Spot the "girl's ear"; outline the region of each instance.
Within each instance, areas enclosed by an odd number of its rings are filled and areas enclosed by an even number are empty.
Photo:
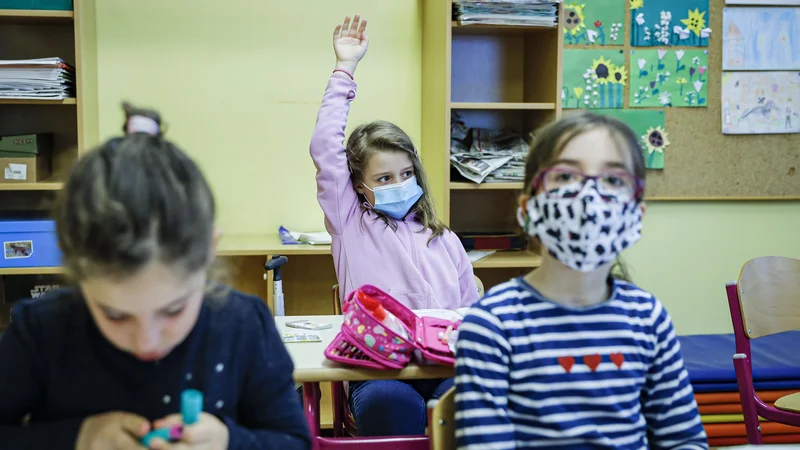
[[[359,183],[355,185],[354,186],[354,187],[357,193],[361,195],[364,195],[364,189],[363,183]]]
[[[647,206],[645,202],[642,202],[640,205],[642,211],[642,215],[643,217],[646,211],[647,207]]]

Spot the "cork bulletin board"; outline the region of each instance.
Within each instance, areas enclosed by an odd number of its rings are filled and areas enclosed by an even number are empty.
[[[663,150],[663,170],[647,170],[647,200],[673,201],[708,200],[800,200],[800,134],[730,135],[722,135],[721,81],[722,77],[722,33],[724,0],[710,0],[707,26],[713,31],[707,47],[679,47],[688,50],[708,50],[707,107],[630,108],[630,97],[633,93],[630,82],[624,92],[624,109],[633,111],[664,110],[664,119],[670,145]],[[565,45],[565,49],[593,49],[614,50],[619,54],[615,59],[624,57],[629,76],[633,78],[639,69],[630,51],[653,50],[659,47],[634,47],[630,46],[631,20],[630,0],[623,0],[625,4],[625,35],[621,46]],[[566,115],[576,109],[564,109]],[[571,4],[571,0],[565,0],[564,5]],[[579,3],[588,3],[593,0],[584,0]]]

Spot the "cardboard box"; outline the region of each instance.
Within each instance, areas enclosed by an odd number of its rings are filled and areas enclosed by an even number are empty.
[[[0,137],[0,183],[27,183],[43,181],[51,176],[52,172],[51,158],[53,143],[53,134],[47,133],[45,134],[35,134]]]

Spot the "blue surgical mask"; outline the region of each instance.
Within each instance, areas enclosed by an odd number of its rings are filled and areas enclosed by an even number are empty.
[[[403,182],[384,186],[380,186],[372,189],[364,184],[365,187],[374,193],[375,197],[375,204],[372,206],[374,210],[379,211],[395,219],[403,219],[423,194],[423,189],[416,183],[416,177],[413,177]]]

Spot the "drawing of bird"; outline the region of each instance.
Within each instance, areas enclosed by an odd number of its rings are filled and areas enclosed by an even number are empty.
[[[769,118],[773,111],[779,111],[780,109],[774,102],[770,100],[762,106],[757,106],[747,109],[739,118],[740,121],[746,118],[751,115],[758,117]]]

